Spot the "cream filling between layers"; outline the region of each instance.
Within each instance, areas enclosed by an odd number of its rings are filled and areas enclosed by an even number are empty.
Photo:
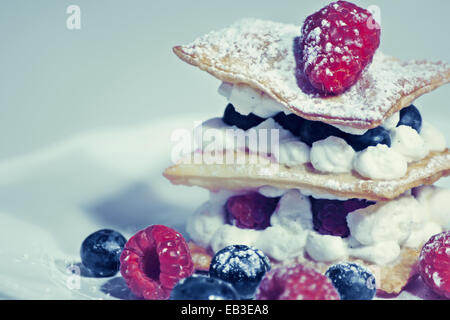
[[[282,127],[271,117],[286,109],[264,93],[253,89],[245,85],[235,85],[223,83],[219,89],[221,94],[228,98],[238,112],[245,115],[252,113],[264,118],[268,118],[257,126],[245,131],[234,126],[228,126],[219,118],[210,119],[194,130],[197,143],[204,150],[224,149],[247,150],[253,153],[261,154],[260,145],[260,133],[266,134],[266,141],[274,142],[278,137],[275,150],[270,150],[270,144],[262,149],[268,152],[272,151],[271,158],[281,164],[288,166],[293,166],[311,162],[314,168],[321,172],[328,173],[346,173],[354,170],[364,177],[374,179],[398,179],[406,174],[408,163],[420,160],[426,157],[430,151],[443,151],[447,147],[444,135],[427,122],[423,121],[423,127],[420,134],[408,126],[395,127],[399,119],[399,113],[394,114],[381,125],[390,131],[392,143],[391,148],[381,144],[356,152],[343,139],[332,136],[316,142],[310,147],[301,141],[290,132]],[[245,144],[236,144],[236,134],[246,137]],[[347,127],[344,131],[354,134],[364,134],[365,131],[357,132]],[[268,137],[273,129],[277,131],[278,135]],[[258,143],[248,143],[254,131],[253,139]]]
[[[317,233],[313,228],[310,199],[298,189],[285,190],[263,187],[258,190],[263,195],[282,196],[279,203],[271,218],[271,226],[263,230],[242,229],[227,223],[224,206],[228,198],[241,193],[228,191],[211,192],[210,200],[202,205],[187,222],[187,231],[192,240],[205,247],[210,247],[215,252],[229,245],[243,244],[257,247],[270,257],[279,261],[287,260],[303,256],[305,252],[316,261],[329,262],[341,260],[351,257],[359,258],[381,265],[389,264],[397,259],[402,247],[418,248],[434,234],[450,229],[450,190],[431,186],[424,186],[414,190],[414,195],[406,194],[392,201],[380,203],[349,213],[347,219],[350,236],[345,238]]]

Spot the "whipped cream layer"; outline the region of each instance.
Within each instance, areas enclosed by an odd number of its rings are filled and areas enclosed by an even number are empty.
[[[236,85],[223,82],[217,91],[223,96],[234,106],[236,111],[243,115],[247,115],[252,113],[262,118],[268,118],[274,116],[280,112],[289,113],[284,106],[262,91],[254,89],[247,85]],[[330,124],[344,132],[356,135],[361,135],[368,131],[368,129],[360,129],[349,127],[351,126],[336,125]],[[389,122],[387,119],[385,122]]]
[[[382,125],[391,134],[391,147],[381,144],[369,147],[361,151],[357,152],[342,138],[331,136],[323,140],[317,141],[310,147],[289,131],[280,126],[272,117],[281,111],[283,107],[269,96],[261,92],[244,85],[232,85],[224,82],[219,89],[220,93],[228,98],[228,100],[240,114],[247,115],[251,113],[267,119],[258,125],[246,131],[226,124],[219,118],[213,118],[203,123],[201,127],[202,133],[199,133],[199,127],[194,131],[201,149],[211,149],[211,137],[214,136],[214,144],[213,148],[222,149],[232,148],[244,150],[257,154],[261,154],[258,143],[238,145],[234,142],[235,136],[229,132],[234,129],[236,134],[249,135],[250,130],[256,130],[255,136],[259,136],[259,132],[270,133],[272,129],[278,130],[277,152],[272,152],[271,156],[279,163],[288,166],[299,165],[310,162],[316,170],[325,173],[347,173],[355,171],[364,177],[372,179],[397,179],[402,177],[406,174],[408,163],[417,161],[426,157],[430,151],[443,151],[446,147],[445,136],[429,123],[423,121],[423,127],[420,134],[409,126],[396,126],[399,120],[399,113],[396,113],[387,119]],[[338,126],[339,130],[354,134],[363,134],[368,130],[358,130],[348,127]],[[210,131],[207,136],[202,135],[205,131]],[[267,152],[272,151],[265,148]]]
[[[310,198],[297,189],[283,190],[263,187],[258,190],[261,194],[281,197],[277,207],[271,218],[271,225],[264,230],[242,229],[227,223],[224,205],[229,197],[249,192],[248,190],[240,192],[225,191],[211,192],[210,200],[202,205],[187,222],[187,231],[193,241],[202,246],[209,247],[215,252],[229,245],[243,244],[257,247],[274,260],[283,261],[303,257],[306,252],[315,261],[328,262],[343,260],[349,257],[359,258],[380,265],[386,265],[394,261],[399,257],[402,247],[418,248],[434,234],[450,229],[450,190],[433,186],[424,186],[414,190],[412,194],[405,194],[395,200],[377,203],[368,207],[351,212],[346,217],[351,236],[344,238],[336,236],[319,234],[313,228]]]

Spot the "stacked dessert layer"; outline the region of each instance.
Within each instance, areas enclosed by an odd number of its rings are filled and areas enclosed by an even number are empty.
[[[194,242],[215,252],[230,244],[247,244],[259,248],[275,262],[285,263],[300,262],[324,271],[330,265],[339,261],[356,261],[374,270],[381,290],[388,292],[399,292],[410,276],[421,246],[431,235],[450,229],[450,190],[431,186],[437,179],[450,174],[450,154],[443,134],[422,118],[418,109],[411,103],[418,97],[448,82],[450,78],[450,66],[439,62],[416,61],[404,62],[377,52],[371,64],[352,87],[340,95],[328,96],[317,93],[308,86],[297,64],[295,45],[300,27],[258,20],[244,20],[226,29],[211,33],[186,46],[175,47],[174,51],[181,59],[206,71],[222,81],[219,91],[228,101],[223,116],[208,120],[195,130],[196,150],[163,173],[173,183],[204,187],[211,191],[210,199],[188,220],[187,231]]]

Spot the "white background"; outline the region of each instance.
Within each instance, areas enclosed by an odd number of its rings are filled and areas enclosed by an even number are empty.
[[[224,27],[241,18],[254,17],[301,25],[304,18],[324,5],[328,1],[298,0],[292,1],[230,0],[226,1],[208,0],[182,0],[160,1],[138,0],[75,0],[71,1],[53,0],[1,0],[0,5],[0,37],[1,41],[0,60],[0,160],[33,151],[74,134],[94,129],[141,124],[176,114],[190,114],[210,112],[212,116],[222,113],[225,101],[215,92],[220,82],[210,76],[178,60],[170,49],[175,45],[184,44],[207,32]],[[450,0],[413,1],[401,0],[372,1],[354,1],[361,6],[377,5],[381,8],[382,30],[381,51],[405,59],[432,59],[450,61],[449,22]],[[417,101],[427,119],[443,130],[447,125],[450,113],[447,102],[450,96],[448,88],[443,88]],[[81,30],[67,30],[66,25],[66,9],[71,3],[81,7]]]

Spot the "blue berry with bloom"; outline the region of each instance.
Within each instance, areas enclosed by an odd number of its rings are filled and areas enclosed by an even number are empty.
[[[209,272],[211,277],[223,280],[231,284],[236,290],[242,299],[251,299],[254,297],[256,290],[265,274],[270,270],[270,264],[269,260],[261,250],[244,245],[232,245],[224,248],[216,253],[211,262]]]
[[[264,121],[265,119],[258,116],[252,113],[247,115],[243,115],[237,112],[232,104],[228,104],[224,112],[223,119],[222,117],[223,122],[231,126],[235,126],[243,130],[247,130],[258,125]]]
[[[231,284],[216,278],[211,278],[204,275],[193,275],[178,282],[172,290],[170,297],[170,300],[238,300],[239,296]]]
[[[416,130],[419,134],[420,133],[422,125],[422,118],[420,113],[418,109],[413,105],[403,108],[400,112],[400,119],[397,125],[397,126],[404,125],[409,126]]]
[[[108,229],[102,229],[90,234],[83,242],[81,246],[80,252],[82,263],[92,274],[98,277],[107,277],[115,275],[118,271],[120,266],[120,256],[126,243],[125,237],[116,231]]]
[[[331,266],[326,272],[326,275],[332,282],[340,296],[341,300],[371,300],[375,296],[376,290],[376,286],[375,277],[366,268],[354,263],[342,263]]]

